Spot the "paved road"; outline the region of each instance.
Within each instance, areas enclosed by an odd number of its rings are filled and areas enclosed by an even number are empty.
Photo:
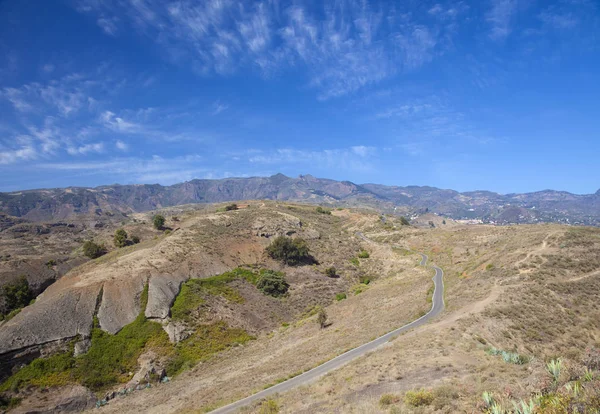
[[[215,414],[220,414],[233,413],[237,410],[251,403],[261,399],[266,398],[275,394],[285,392],[296,387],[310,382],[332,371],[341,367],[356,358],[374,350],[397,336],[401,333],[420,326],[424,324],[441,313],[444,308],[443,289],[443,270],[436,266],[432,266],[435,271],[435,275],[433,279],[435,286],[432,301],[432,308],[428,313],[412,322],[388,333],[372,341],[351,350],[302,374],[233,403],[215,410],[210,413]],[[428,258],[426,254],[421,254],[422,258],[420,265],[426,266]],[[369,241],[361,232],[356,235],[365,240]]]

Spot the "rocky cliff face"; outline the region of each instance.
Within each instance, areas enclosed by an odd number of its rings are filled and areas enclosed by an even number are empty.
[[[350,182],[316,178],[307,174],[294,178],[279,174],[270,177],[234,178],[215,180],[195,180],[170,186],[150,185],[116,185],[93,188],[77,188],[34,190],[0,194],[0,211],[13,216],[35,221],[46,220],[62,220],[75,217],[97,218],[109,214],[126,214],[191,203],[213,203],[252,199],[265,199],[337,204],[362,207],[372,207],[384,212],[391,212],[400,205],[406,213],[430,211],[457,219],[477,219],[502,223],[562,222],[573,224],[600,225],[600,190],[594,195],[577,195],[566,192],[548,190],[534,193],[502,195],[486,191],[467,192],[463,193],[431,187],[408,186],[404,187],[369,184],[358,185]],[[515,208],[529,210],[524,214],[513,214]]]

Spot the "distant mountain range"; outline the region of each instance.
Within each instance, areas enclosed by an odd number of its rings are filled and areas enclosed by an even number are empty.
[[[73,187],[58,189],[45,189],[0,193],[0,213],[33,221],[67,220],[83,216],[90,218],[119,213],[127,214],[192,203],[214,203],[241,200],[264,199],[308,202],[318,204],[372,208],[383,213],[393,213],[409,215],[431,212],[456,219],[476,219],[499,224],[520,223],[553,222],[587,225],[600,225],[600,190],[594,194],[578,195],[562,191],[548,190],[530,193],[503,195],[487,191],[460,192],[425,186],[389,186],[374,184],[355,184],[351,182],[317,178],[310,175],[302,175],[294,179],[279,173],[270,177],[232,178],[213,180],[198,179],[169,186],[156,185],[111,185],[92,188]]]

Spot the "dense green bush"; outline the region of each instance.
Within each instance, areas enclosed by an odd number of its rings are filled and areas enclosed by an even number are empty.
[[[135,235],[132,235],[131,238],[131,240],[133,244],[137,244],[141,241],[139,236]]]
[[[225,211],[231,211],[238,210],[238,205],[234,203],[233,203],[226,206],[225,207]]]
[[[310,254],[308,246],[305,240],[298,238],[293,239],[283,236],[279,236],[273,240],[273,241],[266,249],[267,252],[273,259],[281,261],[286,264],[292,266],[309,263],[315,261]]]
[[[365,259],[365,258],[369,258],[370,256],[369,252],[365,250],[361,250],[358,255],[358,258]]]
[[[400,220],[401,225],[410,225],[410,223],[408,219],[406,217],[402,216],[401,215]]]
[[[92,259],[94,259],[106,254],[106,249],[104,245],[97,244],[91,240],[87,240],[83,245],[83,251],[84,255]]]
[[[1,295],[4,300],[4,313],[10,315],[14,312],[28,305],[34,296],[27,279],[23,274],[15,281],[7,284],[2,287]]]
[[[260,276],[257,282],[256,287],[264,293],[274,297],[278,297],[282,296],[286,294],[289,288],[289,284],[285,281],[284,274],[280,272],[268,271],[263,271]]]
[[[346,299],[347,297],[346,293],[339,293],[337,294],[336,295],[336,300],[339,301]]]
[[[153,217],[153,226],[157,229],[159,230],[162,229],[165,223],[165,217],[162,215],[158,214]]]
[[[325,274],[329,277],[333,278],[337,276],[337,271],[335,267],[329,267],[325,269]]]
[[[117,229],[113,238],[115,247],[120,248],[125,247],[127,244],[127,236],[128,238],[127,232],[123,229]]]
[[[322,208],[323,207],[318,206],[315,211],[321,214],[331,215],[332,214],[330,210]]]

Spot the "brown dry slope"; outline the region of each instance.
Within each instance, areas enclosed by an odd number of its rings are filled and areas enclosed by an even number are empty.
[[[178,292],[167,282],[214,275],[244,264],[284,271],[290,286],[289,296],[282,299],[264,297],[241,280],[230,285],[240,296],[205,297],[194,316],[199,323],[222,321],[255,334],[256,339],[212,356],[168,383],[112,401],[100,410],[108,412],[185,412],[215,408],[313,367],[412,320],[430,307],[428,300],[432,272],[418,266],[420,257],[410,251],[424,251],[445,270],[447,312],[428,326],[407,333],[381,349],[355,361],[312,384],[274,398],[282,412],[482,412],[481,392],[490,391],[504,406],[537,392],[561,395],[567,389],[563,378],[549,386],[545,363],[560,355],[568,365],[566,380],[577,376],[588,348],[598,345],[600,326],[597,306],[600,239],[599,230],[551,225],[505,227],[452,225],[445,228],[407,228],[391,217],[384,223],[375,215],[346,210],[323,215],[312,207],[269,203],[253,203],[247,209],[224,213],[192,213],[182,216],[179,228],[170,235],[116,252],[76,269],[55,285],[52,298],[71,298],[70,292],[94,289],[111,290],[107,300],[119,302],[118,315],[111,315],[112,306],[99,304],[97,314],[103,329],[118,329],[140,313],[140,295],[147,282],[149,294],[145,315],[170,326],[170,302]],[[304,237],[320,264],[291,268],[274,262],[262,254],[271,236],[278,234]],[[331,325],[321,330],[316,322],[315,305],[325,306]],[[426,404],[414,406],[404,394],[424,386]],[[494,349],[520,355],[525,363],[507,363]],[[42,312],[51,299],[44,297],[23,312]],[[594,379],[579,397],[593,401]],[[326,278],[324,269],[335,265],[339,278]],[[356,258],[361,247],[370,252],[369,258]],[[334,301],[336,293],[346,293],[347,300]],[[355,237],[357,230],[364,233],[371,242]],[[369,276],[370,284],[358,282]],[[247,410],[262,410],[260,404]],[[75,299],[73,307],[84,306]]]

